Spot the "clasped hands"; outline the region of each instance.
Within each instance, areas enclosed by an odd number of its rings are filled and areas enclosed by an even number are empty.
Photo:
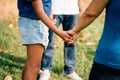
[[[76,31],[70,30],[68,31],[60,31],[62,32],[58,35],[69,45],[75,43],[78,37],[78,33],[74,32]],[[56,24],[57,21],[56,20],[55,18],[54,20],[52,15],[50,18],[50,19],[54,25],[55,24]]]
[[[78,33],[77,33],[72,30],[68,30],[70,31],[62,31],[62,33],[60,37],[69,45],[75,43],[78,37]]]

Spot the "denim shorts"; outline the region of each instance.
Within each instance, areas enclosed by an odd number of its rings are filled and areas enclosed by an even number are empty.
[[[22,44],[24,45],[37,44],[41,44],[46,48],[48,44],[49,40],[48,39],[48,27],[43,23],[41,22],[43,21],[31,19],[22,17],[20,17],[18,21],[18,25],[20,34],[22,40]]]

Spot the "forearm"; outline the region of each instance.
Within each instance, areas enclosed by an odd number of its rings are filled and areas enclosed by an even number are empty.
[[[75,33],[79,33],[81,30],[85,28],[94,21],[97,17],[98,16],[95,16],[90,13],[86,10],[83,14],[79,19],[78,22],[73,29],[73,30]]]
[[[54,25],[50,19],[46,14],[43,9],[42,1],[40,0],[33,0],[32,4],[37,16],[38,16],[41,21],[49,28],[53,31],[58,35],[60,35],[60,30]]]
[[[82,15],[79,19],[78,22],[73,29],[74,32],[79,33],[79,32],[90,24],[99,16],[106,6],[106,5],[109,1],[110,0],[92,0],[92,1],[88,7],[86,9]],[[102,1],[102,3],[100,2]],[[98,5],[98,3],[99,3],[99,4]]]

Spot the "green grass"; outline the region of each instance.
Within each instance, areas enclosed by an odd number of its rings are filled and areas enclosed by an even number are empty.
[[[4,78],[8,75],[12,76],[13,80],[21,80],[21,74],[23,67],[24,64],[26,59],[26,49],[21,44],[21,40],[18,33],[18,29],[17,24],[12,27],[9,26],[10,22],[11,21],[0,21],[0,49],[4,51],[1,51],[0,54],[0,80],[4,80]],[[82,80],[88,80],[88,78],[92,63],[92,60],[94,56],[94,53],[96,49],[97,43],[101,35],[103,23],[103,19],[98,19],[93,23],[89,26],[89,27],[85,29],[81,32],[80,31],[80,36],[76,43],[77,47],[77,60],[76,69],[75,69],[78,74],[84,79]],[[54,63],[53,69],[50,80],[67,80],[69,79],[65,77],[63,73],[64,60],[63,51],[63,41],[59,41],[60,44],[57,46],[55,50]],[[60,39],[57,36],[56,40]]]

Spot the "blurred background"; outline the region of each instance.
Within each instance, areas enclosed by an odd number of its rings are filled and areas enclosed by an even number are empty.
[[[10,77],[14,80],[21,80],[21,74],[26,58],[26,51],[25,47],[21,45],[21,40],[19,34],[17,21],[18,19],[17,0],[1,0],[0,5],[0,80],[6,80],[8,79],[4,79],[8,76],[9,79],[7,80],[11,80]],[[84,80],[88,80],[88,78],[92,63],[92,58],[93,60],[95,49],[96,51],[97,42],[98,42],[101,35],[103,26],[104,18],[104,11],[89,27],[80,32],[79,37],[76,43],[77,47],[77,60],[76,71],[83,79]],[[53,70],[50,80],[69,80],[64,76],[63,71],[64,62],[63,49],[63,42],[57,35],[55,38],[55,54]],[[82,0],[82,6],[83,12],[91,0]],[[59,28],[62,29],[62,26]]]

